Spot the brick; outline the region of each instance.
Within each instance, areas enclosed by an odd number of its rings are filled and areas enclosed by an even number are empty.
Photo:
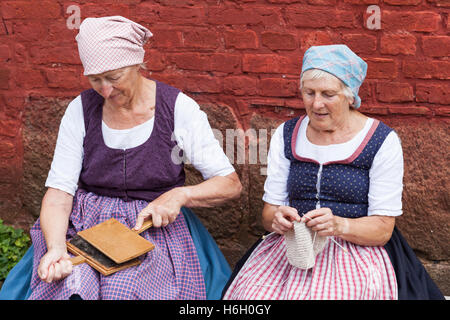
[[[178,7],[192,6],[199,1],[193,0],[159,0],[158,2],[162,4],[162,5]],[[137,2],[141,2],[143,0],[136,0]]]
[[[385,82],[379,82],[376,87],[376,91],[377,95],[376,96],[378,101],[385,102],[410,102],[414,100],[414,94],[413,89],[411,85],[407,83]]]
[[[183,31],[184,46],[189,47],[203,49],[214,49],[219,47],[220,43],[220,39],[216,31],[212,30],[204,29],[206,30],[188,30],[184,32]]]
[[[380,41],[380,53],[384,54],[395,55],[401,54],[408,55],[416,55],[416,45],[417,41],[416,37],[410,34],[406,33],[400,34],[390,34],[382,35]]]
[[[432,103],[439,104],[450,105],[450,83],[432,84],[424,83],[420,83],[416,85],[416,102]]]
[[[8,45],[0,45],[0,61],[5,62],[11,58],[11,51]]]
[[[207,22],[214,25],[254,25],[261,24],[265,26],[276,25],[280,25],[282,21],[282,17],[279,8],[253,7],[249,10],[223,7],[210,7]]]
[[[111,16],[120,15],[126,17],[130,17],[130,6],[126,4],[122,4],[111,2],[106,5],[95,3],[89,3],[81,5],[80,4],[80,8],[82,19],[85,17],[92,17]]]
[[[19,131],[20,126],[21,128],[21,119],[0,119],[0,136],[4,136],[12,138],[16,137],[16,136]]]
[[[144,60],[146,64],[147,69],[154,71],[161,71],[165,69],[166,65],[165,61],[164,56],[159,50],[146,50],[146,56]]]
[[[387,108],[390,114],[394,114],[413,115],[432,115],[432,111],[427,107],[423,106],[391,106]]]
[[[77,29],[68,29],[66,20],[59,19],[53,22],[47,23],[46,22],[46,26],[48,26],[48,30],[45,35],[40,39],[43,41],[53,42],[57,42],[58,44],[67,43],[69,44],[74,42],[79,30]]]
[[[206,17],[205,9],[202,7],[174,7],[171,6],[167,7],[159,7],[159,15],[160,19],[166,23],[175,24],[204,24],[207,18]]]
[[[259,93],[261,96],[280,97],[293,97],[299,94],[299,80],[292,80],[276,78],[267,78],[260,80],[259,86]]]
[[[441,107],[434,109],[436,115],[438,116],[442,116],[449,117],[450,115],[450,107]]]
[[[397,65],[395,61],[391,59],[381,58],[368,58],[364,60],[368,63],[367,78],[370,79],[395,79],[397,76]]]
[[[302,50],[306,51],[309,47],[319,45],[327,45],[335,43],[332,38],[331,34],[327,31],[314,31],[310,32],[305,32],[305,33],[301,35],[301,46]]]
[[[368,80],[366,81],[364,81],[359,90],[358,94],[360,97],[362,101],[362,104],[366,103],[371,100],[372,94],[372,83]]]
[[[232,76],[224,78],[224,92],[227,94],[231,94],[240,96],[243,95],[255,95],[257,92],[257,85],[258,87],[257,79],[251,77],[243,76]]]
[[[240,67],[240,55],[219,53],[213,54],[187,53],[168,54],[168,59],[177,65],[179,68],[187,70],[210,71],[216,71],[230,73],[237,71]]]
[[[287,57],[281,55],[263,54],[244,54],[243,57],[242,67],[244,72],[265,73],[282,73],[299,74],[300,70],[300,62],[296,61]]]
[[[146,23],[151,22],[155,24],[156,27],[161,20],[161,19],[159,15],[159,10],[160,6],[152,3],[147,2],[141,3],[140,3],[134,8],[133,13],[133,14],[134,19],[132,20],[145,26]],[[153,34],[153,29],[149,28],[152,32]]]
[[[357,54],[369,54],[375,52],[377,48],[377,39],[375,36],[364,34],[347,34],[343,36],[344,43]]]
[[[344,3],[356,4],[360,5],[375,4],[379,4],[380,2],[380,0],[344,0]]]
[[[9,141],[0,141],[0,159],[8,159],[13,158],[16,154],[16,148],[15,144]]]
[[[10,71],[11,70],[5,69],[0,69],[0,89],[9,89]]]
[[[227,48],[246,49],[256,49],[259,47],[259,43],[257,35],[253,30],[246,30],[244,31],[226,31],[224,34],[225,45]]]
[[[28,55],[27,49],[26,48],[23,44],[19,43],[15,43],[14,48],[14,61],[19,63],[23,63],[26,62]]]
[[[389,11],[383,10],[382,15],[381,22],[381,26],[383,30],[402,30],[420,32],[432,32],[438,30],[441,19],[440,15],[437,13],[429,11],[416,11],[412,12],[404,11],[401,12],[397,11]]]
[[[409,5],[417,5],[421,3],[423,1],[421,0],[384,0],[384,2],[385,4],[396,5],[404,6]]]
[[[60,6],[57,1],[40,1],[38,6],[34,1],[4,1],[1,5],[1,10],[3,19],[46,19],[57,18],[61,16],[61,10]]]
[[[289,4],[294,3],[301,2],[301,0],[268,0],[269,3],[278,4]]]
[[[307,0],[307,3],[313,5],[319,5],[332,6],[336,5],[337,0]]]
[[[44,77],[39,69],[33,68],[22,68],[15,70],[15,75],[14,79],[18,87],[26,89],[41,88],[46,86],[46,82]]]
[[[422,41],[422,45],[423,53],[428,56],[435,57],[446,57],[450,56],[450,36],[423,36]]]
[[[387,107],[386,106],[374,105],[361,105],[360,109],[358,109],[359,111],[364,113],[364,114],[383,115],[388,115],[389,112]]]
[[[221,78],[208,76],[204,75],[193,75],[185,78],[182,89],[189,92],[202,93],[219,93],[223,91],[223,87]]]
[[[438,7],[450,7],[450,0],[428,0],[426,1],[432,3]]]
[[[406,78],[434,79],[439,79],[446,80],[450,79],[450,61],[424,61],[412,60],[410,61],[404,61],[402,69],[404,74]]]
[[[30,41],[34,42],[37,39],[44,39],[47,35],[49,31],[47,25],[41,21],[25,20],[15,20],[13,23],[13,33],[21,43],[26,41]]]
[[[155,29],[153,30],[152,31],[153,35],[152,39],[153,45],[156,48],[178,48],[183,46],[182,33],[182,32],[178,30]]]
[[[261,35],[261,40],[263,45],[266,46],[272,50],[294,50],[298,47],[296,35],[294,34],[274,32],[263,32]]]
[[[335,10],[331,10],[328,8],[319,9],[315,8],[306,8],[303,7],[299,8],[293,8],[286,12],[286,19],[289,25],[292,25],[299,28],[322,28],[327,27],[336,28],[340,27],[347,28],[352,28],[356,27],[355,14],[349,11]]]
[[[54,68],[53,69],[49,69],[45,71],[46,78],[48,82],[48,87],[53,88],[72,89],[80,87],[80,75],[75,68]]]
[[[81,64],[81,61],[79,57],[78,50],[75,44],[68,46],[39,46],[37,45],[30,48],[30,53],[31,61],[36,64],[62,63],[73,64]]]

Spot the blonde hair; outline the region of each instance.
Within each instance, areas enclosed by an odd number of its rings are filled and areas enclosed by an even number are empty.
[[[324,79],[338,79],[341,86],[342,92],[348,100],[351,107],[355,101],[355,98],[351,89],[341,80],[332,74],[322,70],[318,69],[309,69],[302,73],[300,80],[300,89],[302,89],[303,85],[303,81],[307,80]]]

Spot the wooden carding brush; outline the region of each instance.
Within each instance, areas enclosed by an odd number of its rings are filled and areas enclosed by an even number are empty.
[[[76,256],[70,259],[73,265],[77,265],[83,263],[87,263],[95,269],[105,275],[109,275],[120,270],[139,264],[141,262],[137,257],[153,249],[154,245],[149,241],[138,235],[152,226],[152,220],[145,220],[140,230],[131,230],[115,219],[112,218],[91,228],[81,231],[66,243],[69,252]]]

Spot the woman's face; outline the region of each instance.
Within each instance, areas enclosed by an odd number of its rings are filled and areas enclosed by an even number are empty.
[[[339,79],[333,77],[328,78],[324,78],[305,80],[304,79],[301,91],[307,115],[309,117],[311,126],[318,130],[334,131],[339,125],[343,124],[349,114],[350,110],[348,98],[343,93],[343,86]]]
[[[106,101],[115,106],[121,106],[129,104],[135,93],[140,74],[139,71],[139,66],[129,66],[118,69],[109,71],[99,74],[87,76],[93,89],[103,97]]]

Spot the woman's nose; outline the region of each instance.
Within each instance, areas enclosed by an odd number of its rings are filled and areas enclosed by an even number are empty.
[[[321,96],[319,95],[321,94],[315,94],[313,100],[313,104],[312,104],[314,108],[321,108],[323,105],[323,101]]]
[[[108,99],[113,89],[111,85],[107,84],[103,84],[100,90],[100,92],[103,97],[103,98]]]

